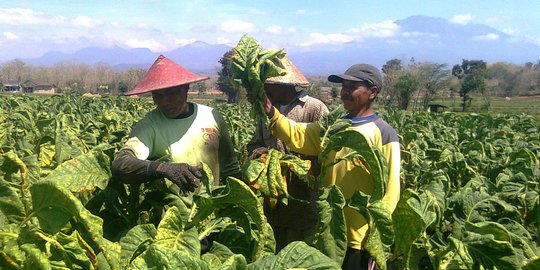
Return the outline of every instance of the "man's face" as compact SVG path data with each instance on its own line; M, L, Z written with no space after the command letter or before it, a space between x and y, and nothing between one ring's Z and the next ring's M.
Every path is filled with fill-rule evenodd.
M357 116L358 114L371 106L371 103L377 94L376 87L369 87L366 83L362 82L358 82L346 80L343 80L342 84L342 88L340 92L340 96L344 106L348 113L353 116Z
M286 89L283 87L279 85L275 84L264 84L264 89L267 96L273 104L280 105L284 105L283 100L282 100L285 94Z
M170 118L174 118L183 113L187 112L188 108L187 105L187 93L189 88L188 84L156 91L152 92L152 96L153 100L157 107L166 117Z

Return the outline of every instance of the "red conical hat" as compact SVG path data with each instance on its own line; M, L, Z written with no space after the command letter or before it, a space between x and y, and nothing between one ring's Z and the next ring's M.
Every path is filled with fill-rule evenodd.
M300 71L292 62L286 55L282 60L281 60L286 70L286 74L282 76L272 77L266 79L265 84L281 84L292 85L302 87L307 87L311 84L309 82Z
M201 76L191 72L183 67L175 63L162 55L160 55L147 72L141 81L138 82L135 88L125 93L125 95L136 95L181 85L193 83L208 79L208 77Z

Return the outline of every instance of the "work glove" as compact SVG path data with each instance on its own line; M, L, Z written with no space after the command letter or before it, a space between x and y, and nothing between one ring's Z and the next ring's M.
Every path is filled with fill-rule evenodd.
M259 158L262 154L267 154L268 152L268 148L264 147L259 147L255 149L254 149L251 154L251 159L255 159Z
M160 163L156 169L156 173L161 177L165 177L177 185L182 191L184 196L187 196L190 192L194 192L199 185L199 180L202 176L201 172L202 168L202 165L195 166L191 166L187 164L183 163Z

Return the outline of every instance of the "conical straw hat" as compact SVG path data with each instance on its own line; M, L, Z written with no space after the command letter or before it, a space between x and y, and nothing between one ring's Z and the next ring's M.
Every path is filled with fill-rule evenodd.
M282 60L282 62L284 65L287 73L285 75L268 78L265 82L267 84L281 84L292 85L302 87L307 87L311 84L308 81L296 66L290 60L286 55Z
M193 83L208 79L208 77L201 76L190 71L170 60L162 55L160 55L147 72L141 81L140 80L133 89L125 93L125 95L136 95L181 85Z

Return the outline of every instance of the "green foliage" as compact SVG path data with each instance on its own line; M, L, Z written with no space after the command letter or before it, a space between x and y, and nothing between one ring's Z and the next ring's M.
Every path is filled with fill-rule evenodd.
M253 97L253 116L256 121L261 121L267 125L268 119L263 107L264 83L267 78L284 75L286 72L283 64L281 61L285 54L282 50L263 50L254 38L244 35L240 40L234 49L234 53L232 57L232 64L231 69L233 81L235 85L243 87Z
M470 107L472 100L470 93L474 92L479 93L483 95L487 95L487 85L486 81L487 75L487 69L485 61L480 60L466 60L464 59L461 65L454 65L452 70L452 74L462 81L461 87L459 93L463 100L462 103L462 110L466 112L466 109Z
M369 195L357 193L347 202L337 186L321 188L317 204L320 215L316 233L305 243L293 242L276 255L272 230L264 216L260 196L241 180L230 178L226 186L205 186L199 194L188 198L179 196L177 188L163 179L139 185L123 185L110 176L110 159L121 146L133 124L153 107L150 100L109 97L89 99L73 93L53 96L1 96L0 105L0 269L124 269L128 268L245 269L280 269L284 268L339 269L347 244L343 207L350 207L363 214L371 225L365 248L374 255L380 269L538 269L540 209L540 123L532 117L525 115L466 114L454 113L431 114L384 111L379 114L399 131L402 151L402 196L392 216L380 205L386 173L380 153L370 148L361 136L355 136L347 130L351 122L339 119L343 111L335 111L321 120L321 147L326 152L344 147L352 149L350 158L361 159L372 168L376 182L376 191ZM225 105L219 108L229 125L239 155L245 152L245 138L252 130L252 122L242 105ZM281 156L280 166L305 171L305 167ZM279 169L272 167L274 177Z

